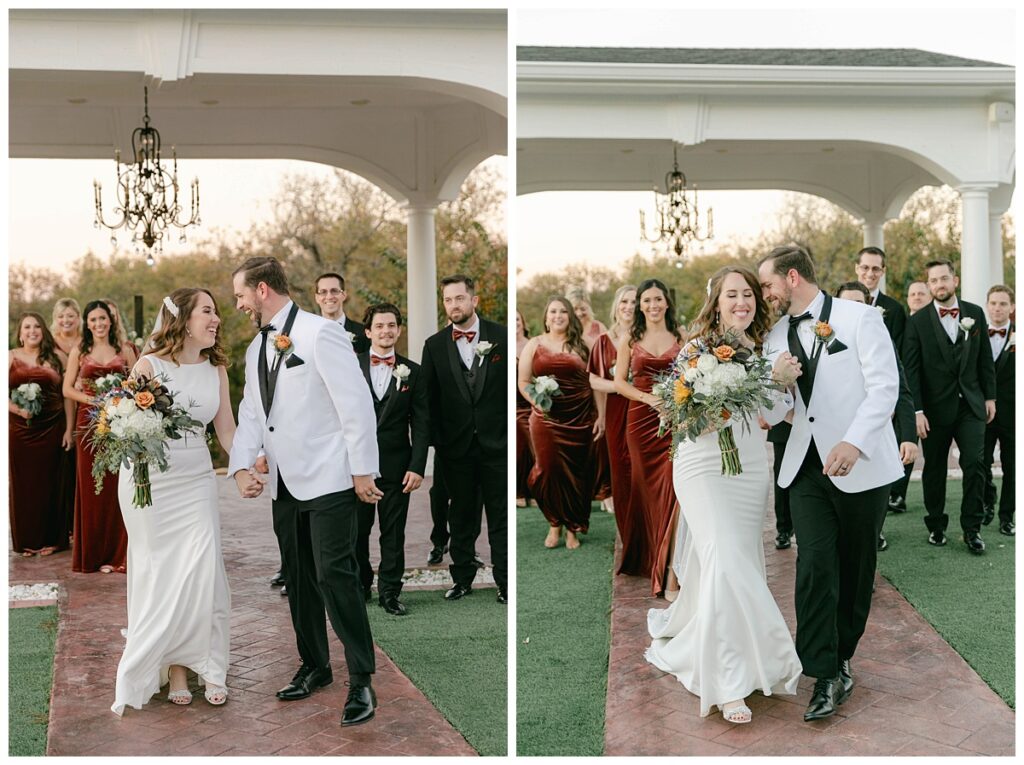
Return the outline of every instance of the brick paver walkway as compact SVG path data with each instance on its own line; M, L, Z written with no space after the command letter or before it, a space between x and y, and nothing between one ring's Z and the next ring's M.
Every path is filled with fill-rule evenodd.
M374 685L381 705L373 722L342 730L339 721L347 690L342 646L329 628L335 683L303 701L279 702L273 694L294 675L298 661L286 600L267 584L270 575L277 570L278 553L271 526L269 498L243 503L226 480L220 482L224 556L232 589L231 665L228 677L230 700L222 707L212 707L197 693L191 706L177 707L165 701L166 688L140 711L128 708L120 719L110 712L116 669L124 643L119 630L126 626L125 579L124 575L72 574L69 553L30 559L10 557L10 583L60 581L62 588L47 755L474 755L474 750L378 648ZM407 567L425 567L430 546L427 484L413 495L407 530ZM485 541L478 550L487 558ZM438 592L438 609L446 606Z
M879 576L868 626L853 662L856 689L833 717L814 723L802 722L814 681L802 678L797 696L765 696L755 692L747 701L754 714L751 724L736 725L725 722L717 711L702 720L698 701L676 679L647 663L642 656L650 641L646 627L647 609L667 607L665 601L651 598L646 578L617 576L613 588L612 635L606 709L605 755L979 755L1014 756L1014 713L892 586ZM792 631L796 629L793 600L796 546L786 551L774 550L774 517L769 513L764 534L769 585Z

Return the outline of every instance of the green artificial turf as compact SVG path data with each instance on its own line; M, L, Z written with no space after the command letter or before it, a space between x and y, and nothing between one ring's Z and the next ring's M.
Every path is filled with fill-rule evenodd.
M496 589L476 587L471 595L456 602L444 602L442 590L404 591L401 597L409 612L405 617L388 616L373 599L367 606L374 641L410 680L481 755L501 756L507 754L507 630L508 608L496 603Z
M950 517L946 547L935 547L928 544L921 482L911 482L907 499L908 513L887 515L883 531L890 548L878 555L878 570L1011 707L1015 707L1015 538L998 534L998 515L991 525L981 528L987 551L981 556L971 555L963 542L959 522L959 509L962 493L961 481L949 480L947 489L946 512Z
M9 609L9 756L45 756L57 623L57 607L42 607Z
M603 754L605 709L609 655L613 557L616 528L614 517L594 505L589 533L582 536L582 547L571 551L562 546L549 550L542 545L549 526L537 507L517 508L517 755L599 756Z

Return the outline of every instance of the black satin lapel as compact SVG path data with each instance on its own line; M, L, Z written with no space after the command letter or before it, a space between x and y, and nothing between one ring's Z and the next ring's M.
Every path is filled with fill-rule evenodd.
M381 400L383 405L381 408L380 415L378 419L378 423L382 422L393 408L395 401L399 396L398 387L399 382L393 373L389 379L389 383L385 391L384 398ZM396 367L402 363L398 358L396 353Z
M1013 323L1008 326L1008 331L999 354L996 358L995 364L996 372L1000 372L1007 362L1010 354L1008 352L1010 338L1014 331Z
M268 397L269 401L268 410L269 417L269 407L272 407L273 402L276 389L277 378L282 364L282 360L280 356L276 356L274 365L269 375L268 388ZM280 333L288 336L291 331L294 321L299 309L297 304L293 302L284 326Z
M801 344L796 330L791 326L787 328L787 340L790 352L794 356L798 359L803 370L810 370L810 364ZM806 409L809 404L812 386L812 381L810 377L802 373L797 379L797 385Z
M374 390L370 370L370 364L369 351L365 354L359 354L359 360L360 368L367 383L370 388L371 392Z
M480 322L480 332L479 341L487 341L492 342L492 346L490 353L486 356L476 354L474 360L474 366L476 370L476 375L474 379L473 396L474 402L478 401L481 394L484 388L487 372L490 365L488 362L489 355L494 352L495 346L494 342L489 340L485 325L483 321Z
M448 351L448 358L452 375L459 392L468 403L472 403L473 399L472 394L465 380L464 369L455 341L451 337L449 332L444 340Z
M932 305L928 305L923 310L928 310L930 314L930 321L937 340L940 351L949 367L954 367L954 360L952 351L953 345L943 327L939 319L938 313Z
M269 372L266 352L267 348L267 332L262 333L258 359L257 372L261 401L265 415L265 418L269 416L270 407L269 386Z

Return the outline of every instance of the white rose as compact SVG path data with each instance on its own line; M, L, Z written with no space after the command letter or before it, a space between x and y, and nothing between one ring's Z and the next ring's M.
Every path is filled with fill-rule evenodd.
M133 398L129 397L124 397L115 405L115 412L118 417L126 417L138 410Z
M478 341L478 343L475 351L477 355L482 357L486 355L490 352L493 347L493 343L486 341Z
M704 375L697 367L688 367L684 372L684 379L689 383L694 383Z
M713 354L703 354L698 358L697 369L704 373L711 373L718 365L718 360Z
M410 368L404 364L400 364L393 370L393 375L399 382L406 380L410 376L411 372Z
M884 317L886 312L884 307L880 306L875 306L877 311L881 314L884 319Z
M970 317L964 317L960 322L960 326L965 332L969 332L975 324L975 320Z

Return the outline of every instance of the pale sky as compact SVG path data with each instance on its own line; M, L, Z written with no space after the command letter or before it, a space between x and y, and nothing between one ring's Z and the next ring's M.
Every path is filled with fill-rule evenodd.
M516 37L519 45L619 47L657 47L914 48L1015 66L1015 15L1006 3L1003 8L935 8L940 2L910 10L905 3L876 8L805 10L752 10L734 6L717 10L690 9L553 11L519 10ZM653 192L558 192L531 193L516 198L515 258L520 280L582 261L612 268L638 251L648 255L652 250L639 239L639 208L646 209L649 223L653 218ZM709 203L714 209L716 243L735 237L750 239L769 226L784 193L775 191L718 191L701 193L701 209Z

